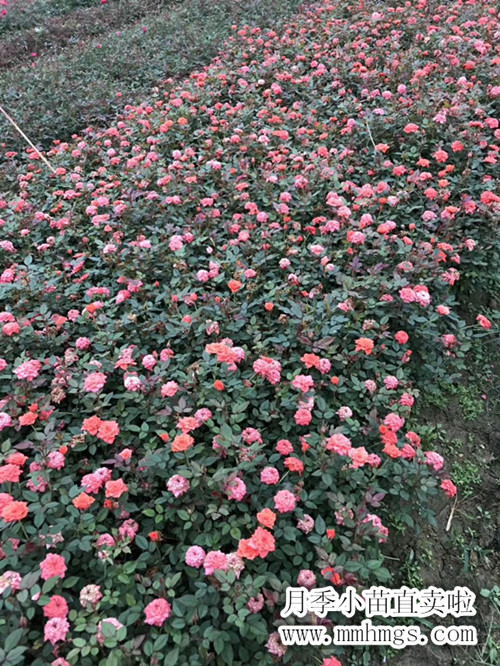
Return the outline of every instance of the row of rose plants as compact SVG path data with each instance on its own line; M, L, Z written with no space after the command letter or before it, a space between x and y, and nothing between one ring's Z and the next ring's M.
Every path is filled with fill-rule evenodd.
M59 16L69 12L74 9L81 7L95 6L101 4L107 4L108 0L0 0L0 34L7 31L7 29L14 30L25 27L30 27L37 24L40 19L46 18L46 16Z
M348 663L340 648L285 647L276 628L295 619L280 617L286 588L389 584L392 579L384 560L394 526L416 529L415 517L435 523L432 506L457 494L440 452L428 450L420 434L425 424L413 414L423 391L460 375L476 335L491 334L492 318L481 310L474 325L467 327L457 311L456 284L469 278L491 237L500 199L494 192L499 132L493 109L500 92L494 77L499 61L492 47L500 29L493 2L452 2L432 7L424 0L396 4L322 2L305 9L280 32L240 26L215 61L158 99L131 108L109 129L88 131L46 153L50 169L35 151L5 155L17 185L0 197L0 420L2 461L0 465L0 629L3 663L60 666L98 664L325 664Z

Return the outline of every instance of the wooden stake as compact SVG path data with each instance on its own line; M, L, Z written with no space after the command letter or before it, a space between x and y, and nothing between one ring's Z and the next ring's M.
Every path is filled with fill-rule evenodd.
M16 123L3 108L0 104L0 111L6 118L15 128L27 142L36 152L43 161L49 168L56 175L56 170L52 166L45 157L36 147Z
M446 531L447 533L450 529L455 510L456 506L457 506L458 494L455 496L455 500L453 505L450 511L450 514L447 523L445 532Z

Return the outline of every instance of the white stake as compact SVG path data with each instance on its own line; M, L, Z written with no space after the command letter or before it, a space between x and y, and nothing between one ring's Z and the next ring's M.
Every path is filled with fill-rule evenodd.
M15 128L28 143L36 152L43 161L50 169L56 175L56 171L48 161L30 140L26 135L16 123L8 114L0 104L0 111Z

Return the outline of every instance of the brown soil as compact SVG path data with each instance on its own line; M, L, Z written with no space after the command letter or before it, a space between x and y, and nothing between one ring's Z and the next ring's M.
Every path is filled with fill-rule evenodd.
M412 550L420 563L419 574L424 587L433 586L444 589L452 589L456 586L469 587L476 595L477 616L464 618L437 618L434 624L465 624L477 626L478 632L478 645L474 647L437 646L430 643L425 647L407 648L385 662L389 666L469 666L473 664L491 664L485 656L482 662L479 657L491 624L497 627L496 640L500 641L499 627L500 617L496 615L491 602L480 595L482 589L500 584L500 414L490 407L480 418L473 421L465 421L458 400L453 400L444 410L430 409L425 413L429 424L442 424L451 441L462 442L462 446L452 453L445 451L447 461L453 463L453 459L471 461L479 470L480 482L470 496L461 499L459 493L450 526L446 532L452 505L449 501L441 500L436 507L438 528L423 527L420 535L405 533L399 544L393 544L395 555ZM485 511L490 515L483 518Z

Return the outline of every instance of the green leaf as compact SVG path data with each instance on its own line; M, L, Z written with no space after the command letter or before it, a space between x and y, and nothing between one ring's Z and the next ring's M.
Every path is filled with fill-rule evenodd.
M59 577L53 577L51 578L50 578L46 581L45 582L42 587L42 592L43 594L47 594L56 586L59 581Z
M41 573L40 571L34 571L26 574L23 578L21 584L21 589L27 589L29 590L32 586L36 584L39 579L40 579Z
M5 664L8 666L14 666L24 661L24 654L28 648L24 646L18 646L8 653Z
M217 654L221 654L224 650L225 644L224 638L220 635L214 640L214 647Z
M163 634L157 638L154 644L154 651L160 651L165 647L168 642L169 637L167 634Z
M324 519L320 516L318 516L315 520L315 531L320 535L321 535L325 534L326 530L326 525Z
M25 629L19 628L8 634L3 647L6 652L9 652L15 648L20 642Z
M136 545L143 550L148 550L149 548L149 543L147 539L144 536L140 535L136 535L135 540Z
M253 581L253 585L256 587L254 588L260 589L266 582L266 577L263 575L258 575Z
M178 660L179 656L179 647L175 646L165 657L164 663L168 665L169 666L175 666Z
M79 581L79 577L73 576L64 580L63 585L64 588L68 588L72 587L78 583Z
M116 633L116 628L108 621L102 621L101 624L101 631L104 637L107 638L115 637Z
M126 639L127 635L127 629L124 625L123 627L119 628L116 633L116 637L118 641L122 641Z

